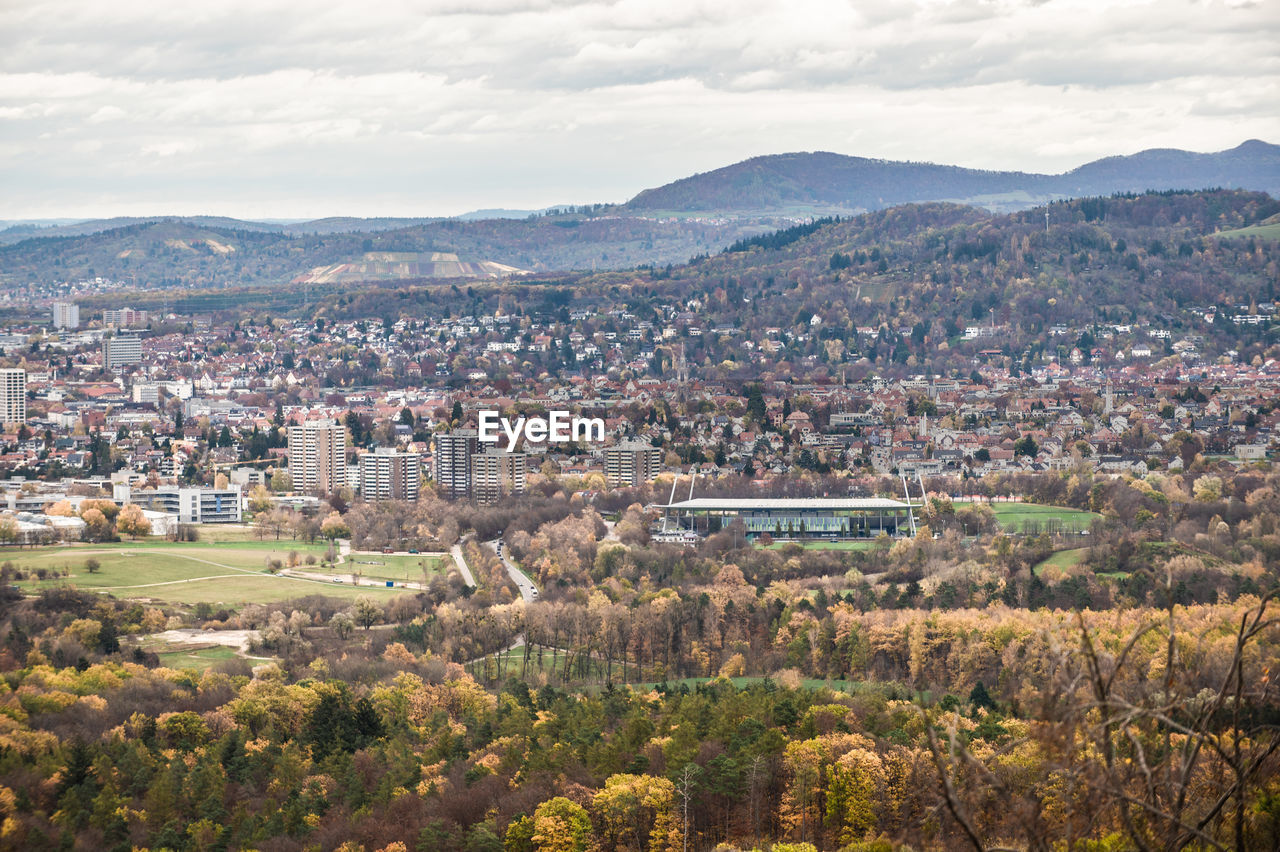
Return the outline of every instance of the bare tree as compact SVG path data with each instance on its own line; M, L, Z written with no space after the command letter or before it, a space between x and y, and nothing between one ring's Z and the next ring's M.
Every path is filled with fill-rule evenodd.
M997 832L987 824L1016 825L1027 849L1049 849L1054 841L1065 841L1069 848L1101 827L1117 826L1138 851L1175 850L1192 845L1212 850L1264 848L1276 840L1256 835L1248 817L1258 795L1280 769L1280 734L1273 723L1276 693L1268 675L1276 660L1255 652L1264 633L1275 629L1280 621L1267 615L1274 593L1269 593L1242 614L1227 642L1222 641L1221 622L1206 627L1198 634L1179 623L1171 572L1166 585L1169 601L1164 618L1139 626L1117 651L1102 647L1082 614L1077 614L1079 645L1062 649L1039 699L1039 716L1029 736L1014 740L984 759L975 758L952 726L943 729L936 718L926 719L926 730L941 793L941 802L967 846L988 851L984 837ZM1042 753L1059 786L1058 797L1073 804L1059 826L1048 825L1041 792L1005 782L998 768L1001 758L1029 745ZM1161 652L1145 666L1134 661L1157 635Z
M687 763L680 771L676 786L676 792L680 796L682 805L682 831L683 837L682 852L688 852L689 830L689 811L691 803L696 791L698 777L701 773L701 768L693 763Z

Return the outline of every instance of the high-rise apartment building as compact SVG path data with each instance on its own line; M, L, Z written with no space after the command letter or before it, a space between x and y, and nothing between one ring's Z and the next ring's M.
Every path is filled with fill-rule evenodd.
M471 493L477 501L483 503L493 503L510 494L524 494L527 484L527 454L500 450L493 447L485 452L471 455Z
M662 457L661 449L639 442L625 442L604 450L605 470L606 479L611 486L616 487L636 486L651 480L660 472Z
M25 370L19 369L0 369L0 425L14 423L25 423L27 411L26 402L26 388L27 378Z
M471 494L471 458L478 452L479 444L478 432L473 429L462 429L435 435L434 468L434 479L444 497L451 499L465 498Z
M359 487L361 496L366 500L397 500L414 501L418 500L421 475L421 457L418 453L401 452L391 448L380 448L359 457Z
M76 329L79 325L79 308L75 303L65 302L54 302L52 306L52 323L55 328Z
M114 337L103 339L103 369L110 372L117 370L121 367L140 363L142 359L142 351L140 338L135 335L118 335Z
M295 491L307 493L327 494L346 484L346 432L344 426L328 421L309 421L303 424L289 427L288 432L289 470Z

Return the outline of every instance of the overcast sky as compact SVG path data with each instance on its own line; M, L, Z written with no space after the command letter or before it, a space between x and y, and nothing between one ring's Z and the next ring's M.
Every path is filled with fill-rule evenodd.
M1000 169L1059 172L1099 157L1156 147L1219 151L1253 137L1280 143L1280 0L1253 2L1070 2L841 0L423 0L215 0L0 0L0 218L210 213L244 218L454 214L473 209L625 200L644 188L762 154L809 150Z

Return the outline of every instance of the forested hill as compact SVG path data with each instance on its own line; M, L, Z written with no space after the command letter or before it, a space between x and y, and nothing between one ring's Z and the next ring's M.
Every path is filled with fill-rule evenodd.
M1057 176L1009 171L987 171L927 163L888 161L821 152L761 156L640 193L625 206L632 211L747 213L866 211L912 202L946 200L977 204L993 210L1023 209L1048 200L1164 189L1245 188L1280 196L1280 147L1253 139L1231 150L1207 154L1170 149L1153 149L1132 155L1104 158Z
M1084 328L1111 323L1142 323L1203 336L1206 353L1221 354L1233 349L1249 360L1275 340L1268 326L1232 322L1233 313L1251 313L1250 304L1280 300L1276 271L1280 253L1274 225L1252 227L1280 216L1280 202L1262 193L1216 190L1080 199L1007 215L993 215L962 205L939 203L906 205L849 218L828 219L738 241L730 249L677 266L498 282L469 291L465 306L449 288L415 286L401 289L394 301L380 288L329 296L316 312L327 317L415 317L495 311L501 298L519 302L524 313L553 322L566 304L625 310L656 322L664 306L686 305L693 326L737 331L682 337L689 361L722 370L725 380L749 380L763 369L815 379L838 377L841 369L867 358L876 370L969 365L977 350L997 348L1011 358L1076 343ZM744 343L781 340L785 329L792 341L757 360ZM962 340L966 325L994 323L1002 329L999 337Z
M574 288L575 300L615 300L630 292L630 309L643 317L659 304L696 304L699 323L712 328L731 327L758 341L768 328L790 330L796 342L771 355L768 362L815 377L866 355L879 370L891 364L942 366L951 359L965 363L975 349L993 348L989 339L957 343L966 325L993 322L1003 330L995 346L1013 355L1077 341L1053 337L1053 326L1079 330L1093 324L1155 322L1162 327L1196 329L1212 352L1238 351L1243 358L1261 353L1270 339L1266 327L1232 323L1232 313L1249 313L1248 305L1280 299L1275 270L1280 260L1280 242L1262 237L1225 235L1280 215L1280 202L1264 194L1221 190L1202 192L1171 192L1077 200L999 217L952 203L911 205L769 234L684 266L653 270L638 277L612 273L581 277ZM688 357L704 364L723 364L728 380L758 374L759 366L742 357L740 337L723 342L705 334L689 344ZM858 329L880 330L874 341ZM1199 318L1217 309L1212 324Z

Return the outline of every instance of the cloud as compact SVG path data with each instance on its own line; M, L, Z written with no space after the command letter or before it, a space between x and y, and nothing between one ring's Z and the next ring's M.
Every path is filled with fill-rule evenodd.
M271 207L264 215L309 215L313 212L446 213L473 207L625 199L640 189L756 154L816 149L982 166L1055 172L1096 157L1158 145L1216 151L1250 137L1280 140L1280 22L1269 4L975 0L900 2L893 0L745 0L732 4L702 0L510 0L358 4L333 0L236 0L196 6L125 0L37 0L0 6L0 178L8 188L0 216L32 215L25 211L89 213L88 204L177 204L224 212Z

